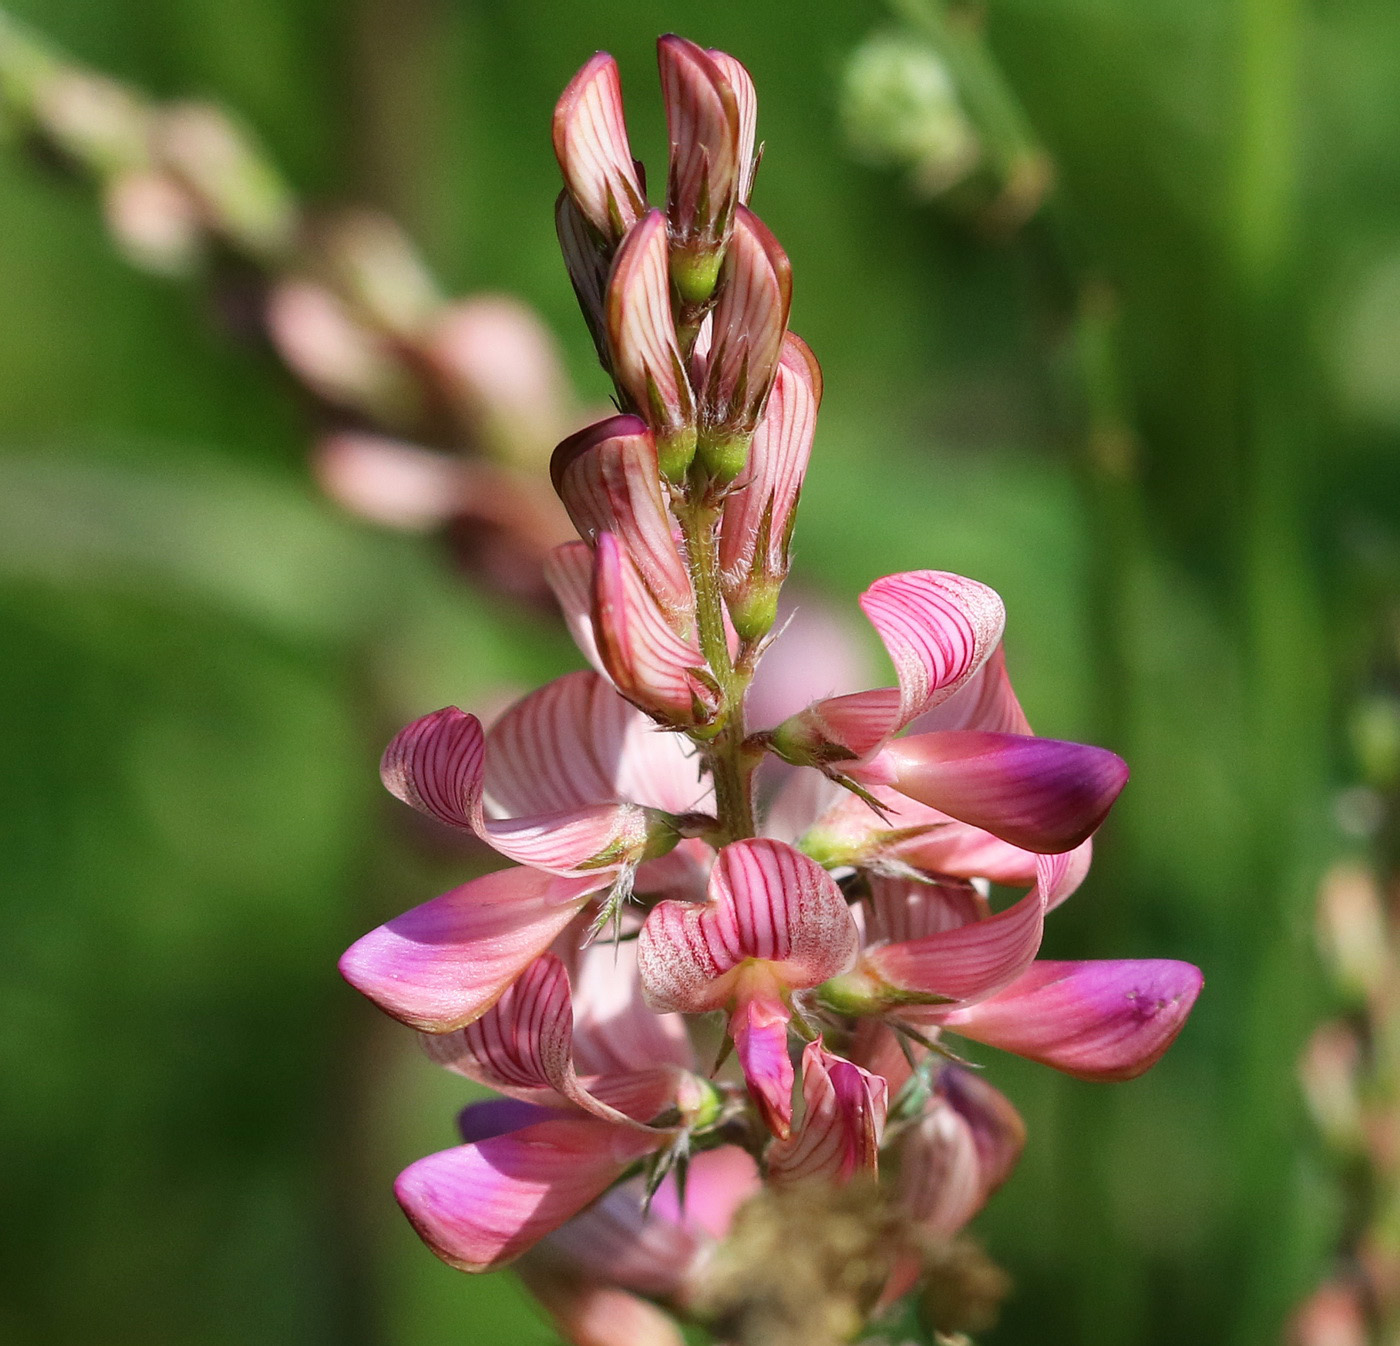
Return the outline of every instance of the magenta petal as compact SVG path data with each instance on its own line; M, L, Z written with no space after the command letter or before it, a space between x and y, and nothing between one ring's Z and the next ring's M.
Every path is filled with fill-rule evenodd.
M395 1186L398 1201L422 1238L442 1260L463 1270L482 1271L507 1263L584 1208L617 1179L629 1165L657 1148L661 1138L589 1118L550 1121L424 1157L401 1172Z
M729 1032L751 1096L770 1131L776 1136L786 1137L790 1134L792 1117L792 1093L795 1076L787 1045L790 1011L781 998L771 993L742 995L729 1019Z
M1199 968L1172 960L1108 960L1077 962L1040 961L993 999L947 1014L944 1024L959 1034L1051 1066L1079 1078L1098 1080L1129 1080L1143 1073L1160 1058L1180 1031L1204 982Z
M459 1133L464 1143L470 1144L522 1129L543 1121L572 1119L574 1113L514 1098L490 1098L467 1106L458 1114L457 1123Z
M802 1090L805 1110L800 1126L789 1139L775 1143L767 1153L769 1172L775 1182L786 1183L807 1179L844 1183L859 1175L876 1177L879 1150L888 1108L888 1085L885 1079L826 1051L820 1040L808 1044L804 1051Z
M869 893L864 902L866 917L865 937L868 945L901 943L943 933L987 918L990 914L986 900L970 884L944 880L929 882L914 879L894 878L873 874L868 881Z
M1084 842L1100 824L1128 779L1128 768L1119 756L1098 747L1028 736L970 731L948 731L913 736L892 742L880 754L875 763L897 791L1027 850L1051 854L1070 850Z
M936 933L874 949L865 954L864 965L885 983L902 991L935 995L958 1001L986 998L1014 981L1031 962L1039 948L1043 931L1045 904L1039 889L1035 889L1000 914Z
M534 959L544 952L606 878L564 878L525 868L511 868L483 876L407 912L365 935L342 956L339 966L344 978L388 1013L417 1028L437 1034L455 1029L483 1014Z

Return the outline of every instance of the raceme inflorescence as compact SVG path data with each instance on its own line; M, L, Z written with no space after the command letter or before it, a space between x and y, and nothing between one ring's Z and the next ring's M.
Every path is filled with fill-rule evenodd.
M1086 876L1092 836L1127 780L1127 766L1109 750L1034 736L1011 687L1001 646L1004 606L991 588L948 572L916 571L879 578L860 600L895 669L895 686L817 696L823 662L786 657L778 604L823 386L817 361L788 325L792 273L784 250L748 205L756 167L754 85L735 58L669 35L658 46L670 152L662 209L627 143L617 64L601 52L583 66L557 104L553 140L565 180L555 219L568 271L621 410L557 446L552 481L580 536L551 555L548 578L590 670L571 673L522 698L490 726L452 706L410 723L388 746L381 771L390 791L431 818L479 837L514 865L472 880L365 935L341 959L345 978L387 1012L418 1030L435 1061L502 1094L461 1114L462 1144L416 1161L398 1177L397 1198L425 1242L451 1265L478 1272L513 1262L575 1340L679 1341L660 1308L704 1318L729 1239L756 1202L818 1203L821 1193L862 1192L884 1259L856 1292L858 1317L905 1295L1016 1164L1024 1132L1014 1107L948 1044L947 1034L1008 1050L1087 1080L1127 1080L1154 1064L1180 1030L1202 983L1196 967L1168 960L1038 961L1044 919ZM806 1219L810 1241L857 1218L836 1201L830 1220ZM785 718L751 724L745 710L784 703ZM1027 890L993 911L991 884Z

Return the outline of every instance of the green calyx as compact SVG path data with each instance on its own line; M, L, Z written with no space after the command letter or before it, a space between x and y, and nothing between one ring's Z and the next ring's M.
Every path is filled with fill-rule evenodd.
M753 643L759 640L771 630L776 621L779 592L779 586L755 579L729 600L728 607L735 630L744 642Z
M673 485L684 485L692 463L696 457L697 435L694 427L684 427L680 429L660 434L656 437L659 465L662 476Z
M706 305L715 292L724 255L722 249L689 251L674 249L670 257L670 274L678 296L686 306Z
M697 461L711 480L720 485L727 486L738 478L747 464L752 434L706 434L700 438L697 455Z

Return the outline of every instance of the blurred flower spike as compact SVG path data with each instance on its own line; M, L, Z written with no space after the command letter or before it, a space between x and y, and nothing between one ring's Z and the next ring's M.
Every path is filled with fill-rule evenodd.
M488 727L454 706L428 713L395 736L381 767L389 791L439 824L473 834L515 865L474 879L364 935L341 959L343 975L389 1014L420 1031L435 1061L504 1095L461 1115L462 1143L414 1163L398 1179L399 1202L428 1245L453 1266L480 1271L513 1262L571 1341L679 1341L672 1314L757 1343L773 1277L741 1250L803 1211L835 1211L802 1227L806 1275L838 1226L868 1252L861 1281L811 1274L811 1340L842 1340L905 1295L969 1266L982 1286L1001 1283L953 1240L1014 1168L1025 1134L1012 1103L961 1063L944 1036L990 1045L1087 1080L1129 1080L1157 1061L1182 1027L1202 984L1197 968L1168 960L1038 960L1045 918L1084 881L1096 831L1128 778L1113 752L1034 736L1006 673L1001 598L975 580L928 569L877 579L860 600L893 665L893 685L824 695L792 714L813 678L803 644L773 633L822 392L818 362L787 326L791 276L784 251L748 206L757 111L751 81L734 58L666 36L659 57L671 144L665 211L650 207L626 138L617 65L602 53L587 63L560 100L553 133L566 185L556 216L572 281L623 410L560 442L549 475L578 537L553 551L546 573L589 669L568 674L525 696ZM994 910L988 881L1026 890ZM758 800L754 775L765 761L777 787Z

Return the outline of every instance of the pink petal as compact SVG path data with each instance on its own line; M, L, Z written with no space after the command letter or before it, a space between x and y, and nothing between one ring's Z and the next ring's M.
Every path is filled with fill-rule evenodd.
M554 147L569 193L598 234L617 242L645 210L645 197L638 180L627 137L622 104L620 75L613 57L600 51L583 66L561 95L554 114L553 131Z
M724 1007L734 994L734 973L742 964L759 961L771 964L781 985L798 989L817 985L851 966L858 947L858 933L840 888L822 867L781 842L760 839L735 842L721 849L709 881L710 900L705 905L663 901L649 914L638 941L638 958L647 1002L654 1009L696 1012Z
M1020 1158L1026 1139L1026 1125L1010 1101L978 1073L955 1066L946 1066L939 1076L938 1091L957 1111L968 1127L978 1154L983 1190L988 1195L1002 1185L1010 1176Z
M975 731L949 731L906 737L888 745L872 765L899 792L1025 849L1041 853L1068 851L1083 843L1099 825L1128 779L1128 769L1120 757L1104 749L1050 739Z
M787 576L791 533L795 511L810 456L819 397L813 375L815 360L800 338L789 332L784 339L783 350L767 408L750 445L747 472L740 486L726 498L720 538L720 564L730 605L742 600L747 590L755 585L774 588Z
M909 726L911 733L966 729L1002 733L1031 734L1031 728L1012 687L1006 667L1004 646L998 643L984 664L954 694L920 714Z
M1204 981L1200 970L1190 964L1169 960L1108 960L1081 962L1039 961L997 997L947 1015L943 1022L959 1034L1051 1066L1079 1078L1098 1080L1129 1080L1143 1073L1161 1057L1182 1028Z
M663 496L656 449L648 426L636 416L616 416L594 424L563 441L555 451L550 465L554 485L585 542L606 531L619 537L658 604L668 615L693 614L694 600L689 577L674 536L673 523Z
M433 1154L412 1164L399 1175L395 1189L401 1206L421 1237L449 1265L471 1271L489 1270L512 1260L597 1198L633 1163L662 1144L661 1136L621 1127L593 1118L545 1121L511 1133Z
M1043 931L1045 904L1039 889L1034 889L1017 903L995 916L918 938L877 948L866 953L863 966L887 984L903 992L936 995L959 1001L986 998L1011 983L1031 962L1039 948Z
M441 526L453 517L460 504L465 484L461 458L376 434L342 432L326 436L318 445L313 464L319 487L342 508L382 526L423 533Z
M746 68L734 57L716 49L710 49L707 54L730 85L737 103L739 123L738 150L737 156L740 169L738 188L738 201L747 204L757 166L754 152L756 135L757 99L753 81Z
M939 880L930 882L873 875L869 878L869 896L864 900L867 911L866 940L869 944L905 942L950 931L987 918L990 914L985 900L970 884Z
M636 412L649 424L659 440L669 441L694 424L694 402L677 343L670 294L669 257L665 215L652 209L628 233L615 258L605 298L604 311L614 376ZM662 464L669 471L669 459Z
M389 1014L425 1031L441 1033L460 1027L484 1013L532 961L543 952L583 906L588 895L607 880L599 877L563 878L519 866L485 875L407 912L361 938L340 958L340 970L345 979Z
M696 238L717 243L725 234L737 195L740 175L740 117L736 94L716 62L700 46L674 35L665 35L657 41L658 63L665 107L670 150L667 208L673 238L681 245Z
M607 673L599 655L592 620L592 596L594 561L592 549L582 541L563 543L551 551L545 561L544 577L555 597L572 638L589 663L601 673Z
M514 1098L494 1097L467 1106L458 1114L457 1125L462 1141L469 1144L522 1129L542 1121L570 1119L576 1115L570 1110L564 1110Z
M722 268L722 288L712 316L711 343L698 384L703 388L704 433L713 439L752 434L763 414L776 373L791 304L791 263L769 230L745 206L736 208L733 232Z
M446 707L411 723L394 736L382 756L380 770L384 785L395 797L448 826L483 832L485 828L481 797L485 749L485 738L479 720L455 707Z
M572 1276L547 1263L522 1265L518 1272L525 1284L549 1314L560 1334L572 1346L685 1346L685 1338L676 1322L659 1307L614 1285Z
M620 543L610 534L601 534L597 540L593 594L593 624L602 663L618 691L630 701L664 722L679 726L702 724L712 718L718 703L718 693L693 673L706 667L704 657L694 640L681 637L667 622Z
M683 1202L679 1186L672 1175L664 1182L653 1200L652 1209L659 1217L695 1228L716 1241L725 1238L740 1207L761 1189L762 1183L753 1157L737 1146L727 1145L695 1155L689 1164Z
M804 1048L802 1088L805 1110L800 1127L789 1140L776 1142L767 1153L769 1172L775 1182L788 1183L809 1178L844 1184L859 1175L876 1177L879 1151L888 1105L888 1085L884 1079L826 1051L819 1040Z
M792 1092L795 1076L788 1049L788 1029L791 1013L772 977L746 970L736 984L735 1005L729 1019L728 1030L751 1097L769 1130L776 1136L785 1137L790 1134L792 1115Z
M970 1126L946 1100L935 1095L927 1112L902 1134L897 1151L900 1177L899 1200L914 1221L935 1238L948 1239L957 1234L981 1208L988 1193L984 1185L979 1152Z

